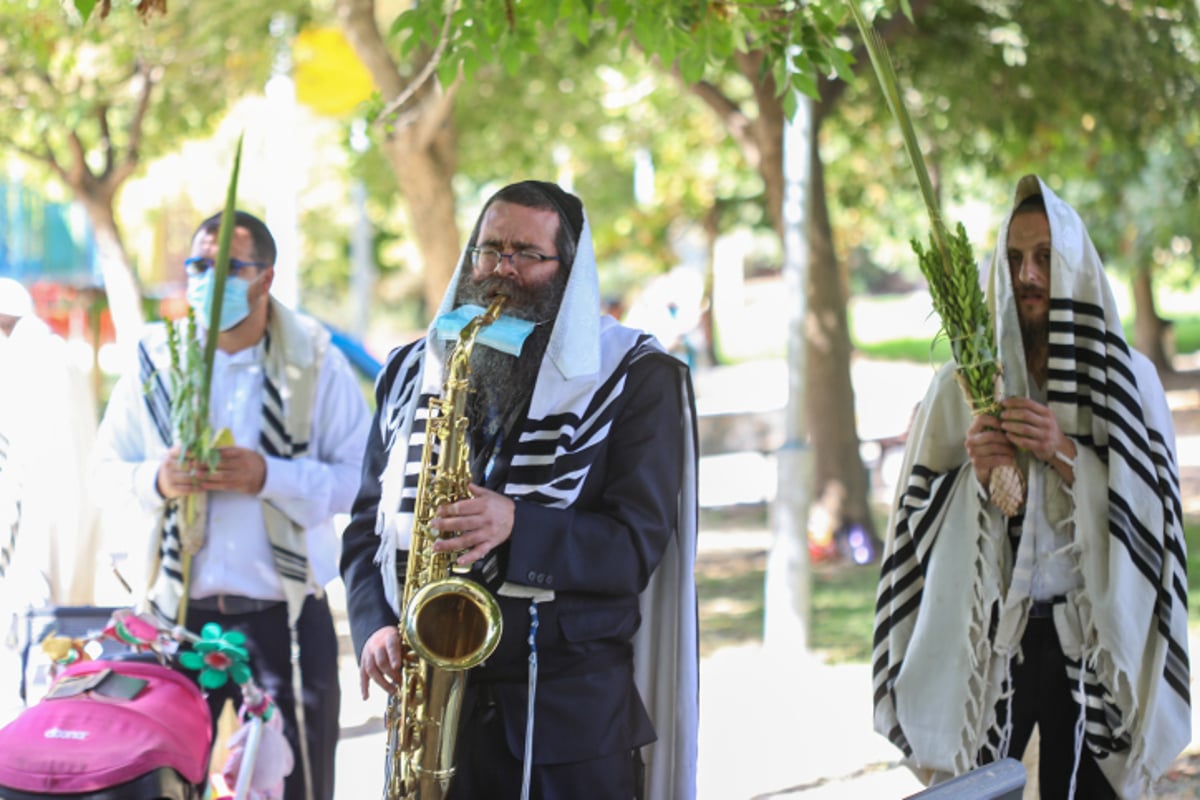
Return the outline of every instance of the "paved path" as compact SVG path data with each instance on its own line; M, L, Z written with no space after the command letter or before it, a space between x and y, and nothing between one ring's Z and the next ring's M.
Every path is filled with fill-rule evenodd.
M751 798L798 797L825 800L840 798L902 798L922 788L907 771L895 765L897 750L872 732L868 665L828 666L811 659L776 664L756 645L721 649L701 663L700 800L747 800ZM342 739L339 745L336 785L337 798L351 800L379 797L386 744L381 721L384 700L376 689L367 703L359 699L357 670L349 654L342 655ZM752 532L743 539L747 546L756 546ZM344 615L338 614L338 625L344 625ZM336 608L342 598L331 596Z

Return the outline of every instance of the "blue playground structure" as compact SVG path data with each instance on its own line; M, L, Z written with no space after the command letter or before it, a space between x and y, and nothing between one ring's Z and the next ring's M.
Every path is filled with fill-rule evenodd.
M102 281L97 259L95 241L89 224L81 207L74 203L48 201L36 192L20 184L0 179L0 276L13 278L27 284L39 279L76 286L100 286Z
M343 353L355 369L365 378L374 381L382 367L382 363L371 354L365 347L362 341L345 332L338 329L328 323L321 321L330 332L332 341Z

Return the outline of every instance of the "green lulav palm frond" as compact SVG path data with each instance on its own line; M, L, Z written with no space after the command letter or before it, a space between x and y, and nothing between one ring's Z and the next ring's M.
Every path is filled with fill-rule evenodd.
M958 372L975 413L994 413L998 410L995 394L999 368L992 327L980 284L978 271L971 244L961 223L957 225L953 236L948 229L936 198L925 162L886 47L876 30L867 22L855 0L848 0L847 5L862 35L877 78L889 108L901 131L905 149L914 170L931 223L928 250L914 239L912 243L920 268L928 283L933 305L941 323L941 332L949 341Z
M235 225L236 200L244 135L239 137L227 189L226 198L218 233L218 250L214 264L212 302L206 340L202 359L198 363L203 366L200 381L200 413L205 420L208 416L209 399L214 360L220 328L219 324L225 285L227 280L232 236Z
M170 414L175 443L180 446L180 462L195 461L212 469L216 467L219 456L209 421L209 401L213 366L220 328L219 324L224 288L228 273L229 256L236 204L236 190L240 168L242 141L239 137L227 192L226 201L218 233L218 248L213 269L213 300L207 325L205 341L201 344L194 310L189 305L184 331L181 336L174 323L167 323L167 342L170 355L170 395L172 400Z
M219 323L224 286L227 275L243 139L239 138L227 191L226 202L218 235L218 250L213 269L214 295L203 348L199 339L195 311L189 305L182 335L173 322L167 322L166 329L170 363L167 379L171 396L170 419L174 443L179 445L179 462L203 464L212 470L218 465L219 453L209 421L209 400L212 370L219 333ZM190 525L195 517L196 497L189 495L183 498L184 521ZM148 385L142 388L149 391Z

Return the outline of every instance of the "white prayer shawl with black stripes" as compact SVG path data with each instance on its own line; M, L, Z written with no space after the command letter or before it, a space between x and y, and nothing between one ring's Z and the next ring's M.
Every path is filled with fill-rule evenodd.
M331 336L314 322L295 314L272 298L264 346L262 413L259 449L266 455L288 459L307 454L318 375ZM290 622L294 625L313 581L308 562L304 530L270 502L261 503L274 561L287 600ZM148 597L157 613L167 619L176 620L183 584L179 523L180 503L174 499L167 502L157 532L151 543L150 563L157 563ZM145 403L159 436L159 453L146 453L149 459L169 449L174 439L171 424L168 373L171 361L164 326L153 326L139 345L139 368L146 391Z
M1140 798L1190 740L1186 560L1172 422L1158 378L1148 360L1127 346L1101 261L1078 215L1033 175L1018 185L1014 207L1033 193L1044 196L1052 237L1048 401L1062 430L1076 441L1075 482L1067 491L1073 505L1066 524L1082 585L1055 608L1054 620L1068 665L1067 678L1087 697L1084 741L1112 786L1122 798ZM921 779L931 783L973 768L983 751L1006 756L1008 732L996 717L996 702L1010 698L1008 683L1028 617L1033 513L1021 517L1016 558L1012 557L1005 522L976 479L963 445L971 415L947 365L938 373L914 421L893 508L877 597L873 662L875 728L898 746ZM1030 394L1006 251L1010 214L999 231L987 296L997 327L1007 397Z
M640 357L665 352L653 337L601 316L597 272L589 225L586 216L557 319L571 322L554 326L502 494L556 508L568 508L575 502L602 443L607 437L630 366ZM686 435L678 530L639 598L642 623L633 641L635 681L655 727L657 741L643 749L647 778L647 796L667 800L691 800L695 795L698 717L697 624L694 573L697 521L694 420L681 420ZM388 462L383 472L376 532L382 537L377 556L388 601L400 618L396 550L409 548L429 398L442 394L445 342L436 339L432 323L427 338L410 349L379 417ZM465 250L438 313L451 311L466 256ZM695 407L691 396L685 396L681 405L686 416ZM501 591L522 595L525 588L506 585ZM547 455L546 442L555 442L553 455Z

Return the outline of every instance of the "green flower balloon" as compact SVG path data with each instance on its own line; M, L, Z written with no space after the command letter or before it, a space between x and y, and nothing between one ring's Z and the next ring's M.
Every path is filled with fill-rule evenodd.
M199 671L199 685L206 689L217 689L225 685L231 677L238 686L251 680L252 674L248 664L249 655L245 647L246 636L238 631L223 632L217 623L208 623L202 629L200 639L193 644L193 650L179 654L179 661L185 668Z

